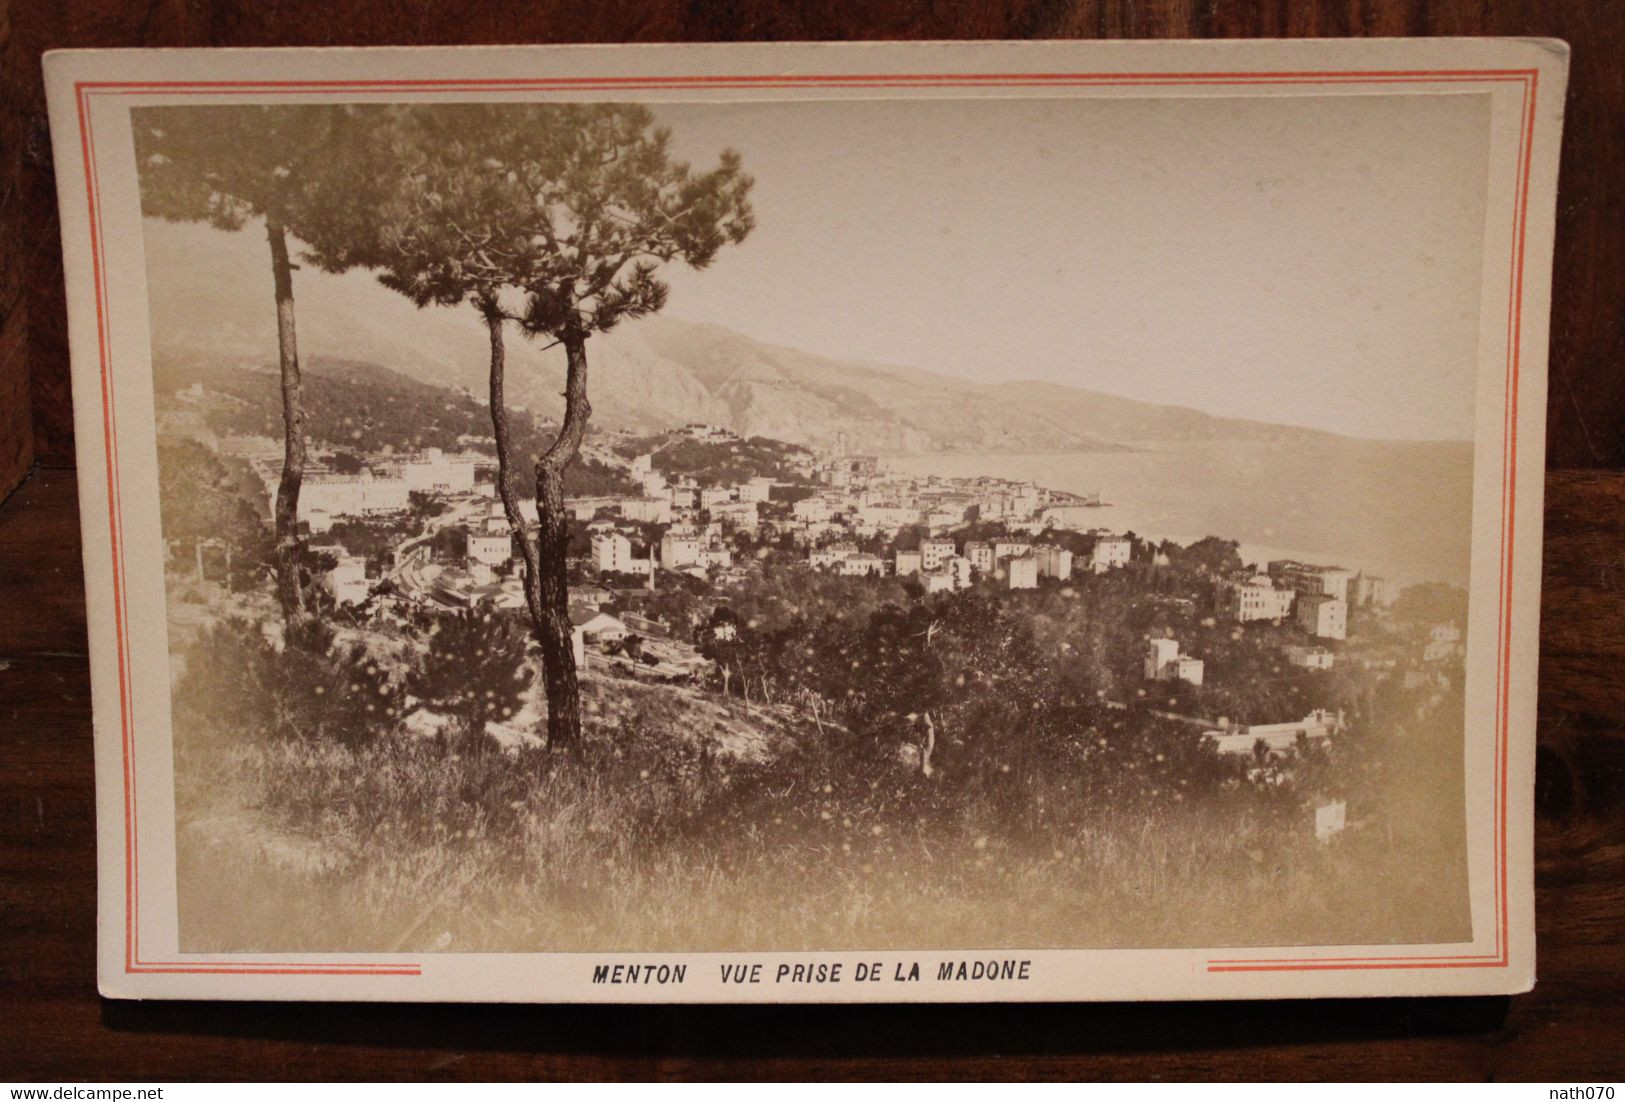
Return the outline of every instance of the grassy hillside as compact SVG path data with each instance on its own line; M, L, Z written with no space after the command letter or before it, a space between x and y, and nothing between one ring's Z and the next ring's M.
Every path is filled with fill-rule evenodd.
M784 713L681 689L588 679L585 704L597 720L579 766L534 752L462 754L432 740L396 739L358 748L311 742L204 744L180 730L177 804L182 946L188 951L740 951L941 946L1155 946L1431 940L1466 932L1427 880L1455 874L1449 862L1421 845L1400 860L1376 833L1356 834L1330 850L1306 831L1282 831L1256 801L1235 790L1202 802L1096 803L1020 826L1033 810L1072 807L1076 774L1043 777L1020 813L998 789L957 800L898 758L857 752L836 729L814 730Z
M476 451L495 458L489 407L461 389L424 383L380 365L364 361L313 357L305 364L303 373L307 439L313 443L365 455L433 449ZM200 382L208 392L201 411L212 429L219 434L256 434L280 439L283 429L279 376L271 366L244 366L192 354L170 353L155 359L154 378L160 409L179 390ZM635 485L615 469L579 459L566 483L567 494L635 493ZM537 419L524 411L509 411L516 455L529 458L539 453L558 426ZM532 493L534 478L529 460L518 463L516 473L522 492Z
M759 476L787 482L796 479L795 461L809 457L809 451L801 446L763 437L734 441L699 441L677 433L666 433L622 442L615 447L618 453L629 457L647 453L652 454L655 468L670 477L690 477L706 485L735 483Z

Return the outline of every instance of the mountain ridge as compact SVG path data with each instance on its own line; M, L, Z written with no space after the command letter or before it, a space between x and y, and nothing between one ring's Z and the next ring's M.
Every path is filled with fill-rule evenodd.
M1269 440L1279 442L1357 440L1324 430L1219 416L1189 407L1156 404L1050 381L978 382L917 367L846 360L763 341L717 324L660 316L624 324L588 343L594 423L645 433L697 422L721 425L743 436L766 436L801 445L875 453L1120 451L1173 441ZM360 271L336 276L304 268L295 277L301 351L310 359L373 363L419 382L485 394L490 349L472 307L416 307ZM204 227L149 226L146 241L155 358L177 352L260 366L275 362L276 337L269 273L251 234L222 234ZM508 342L509 405L557 420L564 378L563 351L516 338Z

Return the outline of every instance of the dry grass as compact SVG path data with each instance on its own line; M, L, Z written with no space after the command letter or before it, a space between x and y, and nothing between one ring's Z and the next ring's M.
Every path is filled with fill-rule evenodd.
M587 686L591 735L581 762L564 762L535 750L463 752L433 740L392 737L356 749L301 741L235 742L183 738L177 748L181 933L186 951L490 951L1226 945L1451 940L1466 938L1465 885L1456 849L1381 828L1349 832L1329 845L1314 841L1301 799L1231 785L1197 799L1106 804L1060 776L1032 776L1000 788L954 788L950 779L923 780L892 754L803 728L788 718L690 691L597 682Z

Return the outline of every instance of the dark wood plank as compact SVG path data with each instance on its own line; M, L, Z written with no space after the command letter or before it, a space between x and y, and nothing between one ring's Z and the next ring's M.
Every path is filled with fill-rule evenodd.
M0 658L41 654L86 654L85 615L76 480L70 470L36 469L0 510Z
M1618 518L1625 513L1625 487L1615 472L1575 472L1563 477L1561 493L1548 502L1543 588L1545 614L1541 628L1543 705L1553 708L1575 708L1616 726L1625 724L1625 676L1607 656L1615 650L1596 641L1618 636L1625 624L1625 544L1622 540Z
M26 349L26 329L22 322L24 313L16 299L7 307L0 306L0 373L0 501L4 500L26 476L34 460L34 446Z
M1590 614L1585 605L1625 599L1625 572L1609 568L1625 546L1625 473L1554 473L1548 478L1547 577L1538 772L1537 875L1540 982L1532 994L1511 998L1114 1006L787 1008L600 1008L116 1003L100 1001L94 990L94 842L89 693L82 637L78 559L73 477L45 471L0 510L0 605L22 607L57 625L18 635L14 616L0 634L0 878L0 1004L8 1009L0 1040L0 1068L16 1079L366 1078L399 1079L616 1078L1332 1078L1617 1079L1625 1068L1625 943L1625 755L1616 685L1599 673L1625 662L1625 617ZM50 533L32 542L16 533Z
M563 42L1159 37L1275 37L1371 35L1541 35L1567 39L1574 49L1560 187L1552 344L1549 452L1553 467L1625 467L1625 329L1619 309L1625 297L1625 220L1618 217L1625 195L1625 68L1625 5L1596 0L1557 4L1533 0L1306 0L1302 3L1169 0L1124 5L1087 0L1010 0L1001 4L887 0L857 5L821 0L751 0L721 5L675 0L611 0L590 4L548 0L527 4L437 5L419 0L289 0L279 3L90 0L69 4L17 4L11 8L9 34L0 34L0 111L9 174L16 176L8 248L0 248L1 284L20 282L28 304L26 355L31 368L35 449L42 463L72 464L72 424L56 213L38 58L49 47L384 45Z
M22 263L16 251L27 248L26 215L22 194L26 172L24 159L9 152L22 148L28 115L16 109L8 97L0 111L0 149L7 152L0 164L0 258L0 322L0 502L19 484L34 460L34 441L31 406L26 275L35 265ZM0 44L0 54L9 63L5 46ZM0 43L8 38L0 29Z

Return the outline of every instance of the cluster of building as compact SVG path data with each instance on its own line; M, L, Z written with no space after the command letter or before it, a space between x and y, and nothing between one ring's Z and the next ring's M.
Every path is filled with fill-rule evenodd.
M736 442L740 439L737 433L724 427L703 423L687 423L678 432L687 438L703 442L720 443Z
M1083 496L1044 489L1031 483L984 477L954 479L935 476L905 476L882 471L873 456L845 456L813 463L811 478L824 488L792 505L790 528L798 542L812 547L835 538L864 537L918 525L937 535L972 520L1001 522L1008 530L1034 536L1052 529L1085 529L1083 510L1099 506L1098 495Z
M1066 578L1074 573L1073 552L1042 538L1059 530L1085 531L1083 510L1098 506L1098 498L1053 492L1030 483L985 477L957 479L887 475L873 456L839 456L816 465L813 476L827 488L793 503L788 527L795 541L808 547L809 563L850 575L917 576L929 592L965 588L981 577L1001 577L1010 589L1036 588L1041 577ZM1103 529L1093 529L1094 547L1085 568L1098 573L1129 563L1132 541ZM887 557L860 552L855 540L890 535L904 528L920 528L925 534L917 549L899 550ZM956 541L948 534L972 521L996 521L1012 534L1002 539Z
M1300 744L1315 745L1330 739L1344 724L1344 714L1324 709L1314 709L1301 720L1275 724L1229 725L1221 721L1219 727L1204 732L1204 737L1213 741L1218 752L1223 754L1280 756L1292 753Z
M1218 601L1220 609L1237 622L1265 621L1278 622L1291 618L1306 632L1317 637L1338 640L1346 639L1350 607L1388 608L1398 596L1397 587L1387 578L1333 566L1315 565L1292 560L1276 560L1269 563L1266 572L1229 578L1220 585ZM1311 665L1319 659L1305 656L1305 661L1294 664Z
M952 538L935 535L922 539L916 549L898 549L888 557L860 551L855 542L841 541L810 549L806 558L811 566L850 576L878 576L917 577L928 593L965 589L981 578L1002 579L1008 589L1036 589L1041 578L1066 579L1074 575L1074 552L1060 545L1015 537L957 542ZM1132 549L1131 540L1100 528L1094 532L1094 546L1082 565L1089 571L1097 574L1129 563Z
M577 667L585 666L589 645L601 656L600 660L634 666L656 677L676 680L690 677L708 664L696 647L674 638L669 628L660 622L629 612L610 613L589 597L582 596L571 601L569 609Z
M767 477L753 477L728 485L701 485L691 478L672 478L655 468L651 453L632 458L625 471L641 490L637 495L578 497L568 503L574 517L590 525L592 566L600 571L647 575L658 569L704 572L731 569L734 560L726 539L730 532L760 533L768 504L794 497L770 513L773 532L806 549L810 564L850 576L917 576L931 592L966 588L978 576L1004 576L1011 588L1034 588L1042 577L1068 578L1073 570L1071 551L1056 546L1034 546L1032 536L1077 524L1076 510L1098 504L1098 499L1055 493L1030 484L990 478L958 479L900 477L887 474L873 456L804 457L796 473L823 488L807 495L804 483L781 497L776 491L792 488ZM917 549L883 557L861 551L857 541L919 526L930 535ZM1100 530L1087 568L1099 572L1128 563L1132 548L1128 539ZM1009 531L1029 534L996 541L969 541L961 548L944 534L973 520L1000 520ZM732 433L713 426L689 425L680 433L699 441L737 440ZM534 522L534 504L521 505L526 519ZM652 539L646 525L664 526Z
M469 453L446 453L437 447L409 455L369 460L357 471L338 471L332 453L319 454L307 464L299 496L299 519L316 535L328 531L338 521L381 516L408 510L413 493L451 495L473 493L479 456ZM229 436L218 442L219 453L245 460L263 483L268 497L274 501L280 483L283 459L283 444L265 436Z
M710 526L684 525L671 527L664 531L657 543L642 543L613 526L613 521L598 520L591 538L591 566L601 572L641 575L650 575L658 568L674 571L703 574L713 569L726 569L733 565L733 550L719 541L719 533Z
M1204 665L1202 660L1190 655L1181 654L1180 644L1176 639L1164 637L1150 640L1144 663L1145 680L1158 681L1180 680L1198 686L1203 683Z
M567 508L587 533L588 565L602 575L645 577L652 589L657 570L684 572L724 581L735 568L732 536L763 531L803 549L810 566L846 576L913 578L926 593L957 592L989 579L1010 590L1036 590L1043 581L1123 569L1135 559L1133 539L1089 523L1099 497L1061 494L1027 483L987 477L952 479L891 474L871 455L787 458L797 477L792 486L761 476L717 486L657 471L652 453L625 459L608 450L599 459L620 464L635 489L621 494L569 498ZM317 535L348 519L380 518L410 510L414 494L437 496L449 505L422 531L394 545L392 583L408 605L457 609L486 605L518 612L526 606L515 540L493 485L477 481L481 455L428 449L414 454L371 456L356 470L339 470L333 454L318 455L305 472L299 516ZM1390 580L1366 572L1282 559L1259 571L1221 579L1217 610L1234 622L1293 622L1309 636L1281 647L1285 660L1295 669L1329 671L1340 656L1323 642L1346 639L1350 609L1389 607L1399 594ZM569 614L576 665L622 666L672 681L692 678L709 665L696 646L675 637L669 626L624 610L626 600L601 584L571 585ZM1317 708L1295 722L1244 725L1180 715L1222 754L1251 756L1266 773L1270 762L1331 739L1344 722L1338 714ZM281 476L282 444L267 437L211 437L191 390L168 416L165 429L249 462L273 499ZM368 577L366 562L329 538L311 547L334 560L322 581L338 605L361 605L376 591L382 579ZM1146 640L1143 679L1153 683L1204 685L1205 662L1172 637ZM1429 684L1449 673L1440 664L1463 653L1459 627L1444 623L1411 640L1428 668L1406 671L1406 685ZM1316 836L1327 838L1345 825L1344 803L1332 800L1316 810ZM697 424L678 430L683 437L708 444L737 441L729 430ZM460 527L465 537L462 562L445 561L445 527ZM998 537L967 539L965 526L996 521ZM537 506L529 499L517 503L521 519L534 526ZM882 555L863 550L887 542L903 545ZM726 621L713 627L715 639L737 630ZM907 528L920 533L903 539L889 539Z
M1460 628L1454 623L1430 625L1427 637L1423 644L1421 655L1423 661L1429 663L1441 662L1462 657L1464 650Z

